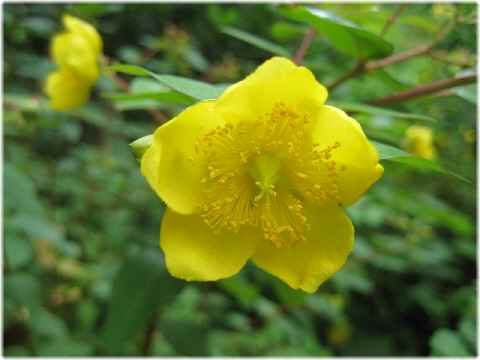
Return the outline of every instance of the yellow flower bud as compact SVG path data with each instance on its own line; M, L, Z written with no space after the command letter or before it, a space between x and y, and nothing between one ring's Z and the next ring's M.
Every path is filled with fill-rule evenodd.
M51 98L51 107L56 110L68 110L82 105L87 102L90 93L90 89L97 80L100 73L98 61L102 51L103 44L100 36L93 26L77 18L64 14L63 21L66 30L54 36L51 42L50 51L52 59L60 68L48 75L45 87L45 91Z
M436 151L433 144L433 132L431 128L417 125L413 125L408 128L405 135L404 144L405 149L411 153L430 160L434 158L436 154Z

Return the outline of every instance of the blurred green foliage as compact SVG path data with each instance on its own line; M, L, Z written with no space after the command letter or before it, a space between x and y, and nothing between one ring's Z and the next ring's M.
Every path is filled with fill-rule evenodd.
M350 104L344 108L355 115L371 138L400 147L406 128L416 122L433 127L440 165L475 182L476 110L476 85L457 88L440 96L431 96L392 106L392 110L365 109L365 101L474 69L476 49L474 4L417 4L408 6L383 38L378 35L397 8L394 4L333 4L316 6L315 10L268 5L86 4L4 4L4 272L4 352L6 356L105 355L267 355L274 356L369 355L476 355L476 258L475 221L476 195L474 186L452 177L385 162L385 176L363 199L348 210L356 229L356 248L343 269L311 296L293 290L269 275L249 265L235 277L215 283L184 283L167 275L157 240L164 206L143 180L127 144L155 130L151 109L173 116L192 100L169 90L163 84L147 78L128 78L131 93L127 93L105 72L89 105L66 114L50 110L41 85L52 65L48 56L49 38L61 28L60 17L65 11L93 23L104 38L105 54L116 62L142 66L158 74L178 75L216 84L232 83L242 78L273 53L294 54L308 26L314 26L318 32L303 62L327 85L354 67L357 59L378 58L430 42L448 22L456 24L432 52L349 80L330 93L331 102Z

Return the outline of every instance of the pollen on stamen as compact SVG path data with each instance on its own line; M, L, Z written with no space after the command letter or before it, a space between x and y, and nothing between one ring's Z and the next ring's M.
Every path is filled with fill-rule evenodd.
M305 239L305 232L308 226L302 201L284 189L277 188L277 176L255 182L249 174L249 170L257 159L265 154L285 163L295 163L301 160L304 149L303 145L308 133L308 126L311 122L310 117L286 103L280 102L274 105L271 112L264 114L254 121L247 121L219 126L200 138L195 148L196 160L207 164L202 181L204 189L204 199L199 209L202 219L217 233L225 229L236 231L246 225L258 227L265 239L278 247L292 245ZM328 161L324 155L330 151L330 148L313 156L312 164L316 161L323 164L323 169ZM301 179L307 181L311 173L299 171L297 175ZM312 195L321 190L316 196L324 197L326 191L322 185L320 189L315 189Z

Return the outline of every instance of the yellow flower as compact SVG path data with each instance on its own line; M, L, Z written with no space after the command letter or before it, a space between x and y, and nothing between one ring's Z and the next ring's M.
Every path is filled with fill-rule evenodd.
M307 68L297 66L285 58L276 57L267 61L248 77L228 88L218 100L198 102L155 131L152 144L141 158L141 171L151 186L168 206L162 222L160 244L165 254L167 268L173 276L187 280L212 281L235 275L250 258L257 266L280 278L293 288L313 292L327 279L341 268L353 247L354 229L342 206L354 203L383 173L376 150L368 141L359 124L339 109L325 105L327 91Z
M62 69L50 73L47 78L45 89L46 94L51 98L50 105L53 109L60 110L66 110L78 107L88 101L90 90L90 84L70 70L66 69Z
M51 107L57 110L68 110L82 105L88 100L90 89L97 80L100 73L98 61L102 51L102 39L94 27L84 21L68 15L64 15L63 20L66 31L54 36L51 42L50 52L54 62L59 66L59 70L53 72L48 75L45 91L51 98Z
M404 146L406 150L414 154L419 156L430 160L434 158L436 153L433 143L433 132L431 128L423 126L417 125L413 125L408 128L406 132L404 142Z
M97 80L99 75L98 58L102 51L102 42L101 38L95 29L89 24L69 15L64 15L63 20L64 25L67 31L61 33L54 36L51 43L51 55L54 61L58 66L68 68L72 71L76 72L79 76L83 77L93 83Z

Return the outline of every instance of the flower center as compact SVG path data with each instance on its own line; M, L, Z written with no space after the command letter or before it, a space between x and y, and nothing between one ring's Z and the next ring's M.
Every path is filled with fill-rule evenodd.
M281 166L281 162L280 159L268 153L260 155L254 162L253 165L248 172L254 181L256 186L259 188L259 194L253 199L257 201L266 196L276 196L275 185L278 179Z
M202 137L196 145L198 160L206 163L206 174L202 181L204 185L204 200L200 208L201 218L216 232L226 229L237 232L243 226L254 226L261 230L265 239L272 242L276 247L289 246L305 238L305 231L308 226L304 211L304 201L317 203L336 198L337 189L336 180L336 164L331 159L332 152L340 145L335 144L320 151L309 139L309 133L311 121L308 116L282 103L277 103L269 114L264 114L254 121L245 121L218 127Z

